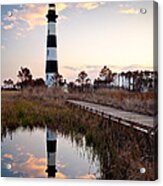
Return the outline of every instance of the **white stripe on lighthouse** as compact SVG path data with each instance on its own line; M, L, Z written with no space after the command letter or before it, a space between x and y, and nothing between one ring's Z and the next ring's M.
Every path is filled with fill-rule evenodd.
M54 22L49 22L48 25L48 35L56 35L56 23Z
M55 166L56 164L56 152L52 153L51 151L48 155L48 166Z
M55 47L48 47L47 50L47 60L48 60L51 61L49 60L56 61L57 59L57 51Z
M52 129L47 128L47 141L56 141L57 137L57 134L51 130Z

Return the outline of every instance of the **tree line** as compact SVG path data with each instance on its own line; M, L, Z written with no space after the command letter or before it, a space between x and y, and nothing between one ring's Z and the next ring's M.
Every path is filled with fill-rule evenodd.
M104 66L100 71L98 77L92 82L88 74L84 71L79 72L78 76L77 77L74 81L72 81L67 84L66 81L61 74L57 74L54 78L57 80L55 86L61 87L65 85L66 84L67 85L69 90L72 91L86 92L94 90L100 88L118 88L125 89L131 91L137 91L152 90L157 89L158 76L156 71L146 71L148 70L142 71L130 71L118 73L112 72L113 71L106 66ZM15 85L12 79L8 79L3 81L5 90L6 89L21 89L25 88L29 86L33 87L40 86L46 86L45 81L41 78L39 78L33 79L33 77L30 70L26 67L21 67L19 71L17 76L19 80Z
M43 78L39 78L33 79L33 76L29 68L25 67L21 67L19 71L18 72L17 76L19 80L18 80L15 84L13 80L9 78L10 79L5 79L3 82L4 86L1 88L3 89L16 90L25 88L31 86L29 87L46 86L45 83L45 82ZM57 86L63 86L65 84L65 80L64 80L62 75L58 74L53 78L56 78L57 80Z
M136 91L140 92L142 91L157 90L158 75L156 71L146 71L148 70L142 71L132 71L122 72L118 73L114 72L106 66L104 66L100 71L98 77L91 84L91 79L89 78L87 72L83 71L78 74L78 78L73 82L70 82L69 85L70 89L73 90L75 89L81 91L91 91L92 89L105 88L111 88L124 89L130 91Z

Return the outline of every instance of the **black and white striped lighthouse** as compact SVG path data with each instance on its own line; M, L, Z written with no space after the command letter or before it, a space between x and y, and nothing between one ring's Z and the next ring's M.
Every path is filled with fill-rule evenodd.
M46 131L47 135L46 137L47 141L47 168L46 172L48 173L48 177L55 177L56 175L57 170L56 167L56 159L57 143L57 136L55 132L49 128L45 129L48 131Z
M57 14L56 16L55 4L49 4L49 8L47 16L46 16L48 20L48 27L47 44L47 51L46 68L46 85L49 87L55 86L57 82L56 81L57 76L58 72L57 52L57 46L56 29L56 20L58 16Z

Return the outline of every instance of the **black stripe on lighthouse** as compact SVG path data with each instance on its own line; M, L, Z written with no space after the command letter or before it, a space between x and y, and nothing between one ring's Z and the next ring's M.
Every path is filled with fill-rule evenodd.
M55 60L51 61L53 60L49 61L47 61L46 69L46 73L55 73L53 72L58 73L58 68L57 61Z
M54 35L48 35L47 42L47 47L55 47L56 48L57 47L56 36Z
M50 152L56 152L57 141L56 140L54 141L47 141L47 151Z

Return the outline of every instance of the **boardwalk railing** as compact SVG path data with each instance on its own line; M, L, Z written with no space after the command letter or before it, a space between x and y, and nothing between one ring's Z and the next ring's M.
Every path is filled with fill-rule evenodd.
M83 101L71 100L67 100L67 104L74 106L76 106L93 114L95 114L101 117L110 121L114 121L115 122L126 126L131 127L142 132L149 133L147 134L153 135L157 132L158 128L157 122L157 118L156 117L148 116L130 112L124 111L123 111L106 106L104 106L97 104Z

